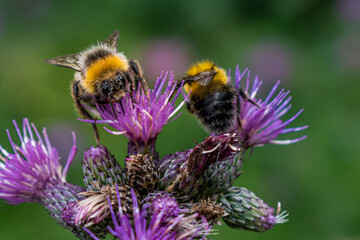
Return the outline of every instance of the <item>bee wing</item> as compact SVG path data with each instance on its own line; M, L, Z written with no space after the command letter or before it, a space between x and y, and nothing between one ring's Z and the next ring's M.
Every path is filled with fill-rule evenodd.
M117 45L119 37L119 33L117 29L116 31L111 34L108 38L101 42L103 43L110 47L111 48L115 49L115 50L117 49Z
M66 55L63 55L52 59L46 60L45 61L53 65L65 67L70 68L76 71L80 71L80 67L78 63L78 59L77 54L70 54Z
M207 86L212 80L216 74L216 71L214 70L210 70L208 71L204 71L197 75L184 77L183 80L185 80L185 82L190 81L194 81L203 86Z

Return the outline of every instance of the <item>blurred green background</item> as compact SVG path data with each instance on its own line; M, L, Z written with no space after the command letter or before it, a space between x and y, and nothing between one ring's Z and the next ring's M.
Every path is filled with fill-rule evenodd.
M262 234L232 229L224 225L220 227L219 235L210 238L217 239L318 239L345 240L360 239L360 193L359 189L360 177L359 130L360 114L360 0L303 0L189 1L119 1L23 0L7 1L1 0L0 5L0 142L5 148L10 148L5 131L8 127L15 136L12 119L19 121L26 116L40 128L46 126L54 147L58 147L64 160L71 146L71 130L75 131L78 139L79 153L69 172L68 181L82 185L81 159L83 150L94 143L89 126L78 121L69 92L73 71L46 64L43 60L67 53L74 53L104 39L117 28L120 33L119 49L129 56L141 62L147 79L152 80L163 70L172 70L180 76L193 61L204 59L213 59L223 67L234 69L237 63L241 68L250 67L253 76L258 75L265 81L258 96L264 97L277 79L282 79L281 86L291 90L293 109L285 116L289 118L301 108L305 109L292 126L310 125L309 129L301 133L279 137L283 139L308 135L305 141L287 146L271 145L255 149L250 159L246 160L241 177L236 181L236 185L249 188L274 208L279 200L284 208L290 212L290 221ZM59 227L42 206L32 203L11 206L0 201L0 239L74 239L71 233ZM157 146L161 156L192 147L195 141L200 142L207 134L197 124L197 120L183 109L183 115L163 130L159 137ZM126 150L125 137L113 136L101 130L102 141L121 161Z

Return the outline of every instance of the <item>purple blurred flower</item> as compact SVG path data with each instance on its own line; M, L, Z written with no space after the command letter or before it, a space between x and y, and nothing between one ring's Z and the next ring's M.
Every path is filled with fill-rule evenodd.
M20 145L16 145L10 136L9 129L7 132L14 153L8 153L4 148L0 146L0 150L3 156L0 155L0 198L4 199L11 204L19 204L23 202L40 202L43 198L47 198L46 193L48 186L60 185L67 182L65 179L70 165L74 158L77 150L75 143L75 135L73 132L73 144L66 164L63 170L60 164L60 158L56 149L52 147L48 138L45 128L43 130L44 141L33 123L30 127L28 119L23 119L23 134L14 120L14 125L21 143Z
M147 44L146 48L143 53L142 60L142 65L145 73L148 79L155 79L161 71L166 70L172 70L176 76L178 76L184 73L190 59L189 54L189 50L185 43L181 39L175 38L167 38L163 39L157 39Z
M292 52L290 48L276 41L267 41L261 43L256 46L248 53L250 60L250 65L252 70L257 73L261 76L266 76L268 80L275 81L279 79L288 79L293 67L293 63L294 57Z
M338 0L336 8L341 18L349 22L360 23L360 1L358 0Z
M118 194L118 199L119 207L118 205L119 212L115 213L109 201L110 209L114 227L108 226L110 233L121 240L179 240L186 239L190 240L202 236L203 240L210 230L205 219L201 219L200 223L197 219L199 215L195 214L190 218L183 215L179 215L166 222L161 221L166 210L166 208L158 214L154 214L148 222L145 216L147 211L146 207L140 210L134 190L131 189L133 205L133 219L130 219L129 215L125 215L122 210L121 201ZM92 237L97 240L99 239L91 232L88 229L84 228L90 235ZM192 229L188 227L192 225Z
M334 56L335 66L342 68L345 71L355 71L355 72L359 71L360 67L360 34L356 33L350 33L340 37L338 38L334 48ZM355 80L354 78L349 78L350 81L352 79Z
M73 122L61 119L54 122L46 126L48 138L52 140L51 141L52 145L56 146L56 148L60 156L66 156L68 152L72 145L71 137L72 136L68 134L74 129L77 129L76 134L76 139L77 145L79 149L86 144L84 144L84 133L80 131L79 126L80 123ZM60 161L61 164L65 164L66 160L62 158ZM72 164L78 165L82 164L81 163L81 162L75 162Z
M238 65L235 73L235 87L238 88L243 77L247 72L245 91L249 93L249 97L255 101L261 106L261 109L248 102L246 102L242 99L240 100L241 108L240 118L242 125L242 129L238 126L235 128L238 129L238 134L242 140L242 146L246 148L263 145L268 143L279 144L288 144L298 142L306 138L306 135L299 138L288 140L274 140L281 134L300 131L307 128L309 126L305 126L293 128L285 128L304 110L302 109L291 118L284 122L280 118L288 112L291 107L289 103L292 97L288 96L290 91L285 91L282 89L274 98L273 96L280 82L278 81L264 100L260 99L256 99L256 95L262 83L257 76L255 78L250 91L250 72L246 68L242 73L239 69Z

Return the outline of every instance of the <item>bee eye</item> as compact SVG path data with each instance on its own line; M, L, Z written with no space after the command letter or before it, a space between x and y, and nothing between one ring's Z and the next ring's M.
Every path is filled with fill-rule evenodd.
M115 81L118 85L119 84L123 82L124 81L124 77L120 74L117 74Z

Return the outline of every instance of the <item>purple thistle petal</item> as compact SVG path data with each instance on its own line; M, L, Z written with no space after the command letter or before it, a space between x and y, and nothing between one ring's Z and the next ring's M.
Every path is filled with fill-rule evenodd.
M92 123L107 124L117 130L115 131L109 130L108 128L104 128L109 132L118 135L124 135L128 138L130 142L145 144L149 141L156 138L161 131L163 126L169 123L172 117L178 112L180 108L185 102L184 100L178 108L174 103L181 92L181 88L177 89L176 88L177 81L174 81L174 76L171 72L169 78L167 73L160 75L156 82L155 88L149 90L149 100L144 92L139 89L134 91L133 94L134 101L130 98L130 94L121 99L121 103L112 103L116 113L115 115L110 104L96 105L97 113L101 116L102 120L88 120L84 119L80 121ZM122 108L124 109L124 113L122 112Z
M179 215L178 211L172 218L168 218L164 222L164 213L168 211L167 209L163 209L160 213L155 213L147 220L146 215L149 206L144 206L141 210L134 190L131 189L133 209L133 218L131 219L128 214L125 215L122 210L118 188L116 186L118 198L118 207L119 211L115 212L110 200L108 198L109 208L111 213L111 217L113 222L113 226L108 226L108 231L118 239L123 240L181 240L189 240L198 239L200 235L203 239L210 232L210 228L205 219L200 222L196 219L200 216L197 213L187 217L183 214ZM88 229L84 228L90 235L93 239L99 239L92 233Z
M147 213L146 214L146 218L150 218L154 215L159 215L159 217L158 221L165 222L167 222L179 215L182 212L176 199L173 195L165 191L160 191L156 190L155 192L151 193L148 194L142 201L143 208L146 208ZM160 217L161 214L161 219Z
M252 104L241 99L240 102L241 105L240 120L242 124L242 130L237 124L236 130L243 141L242 146L248 148L255 146L259 146L270 143L277 144L288 144L300 141L306 138L305 136L291 140L274 140L281 134L300 131L306 129L307 126L292 128L286 128L290 123L294 121L303 110L302 110L286 121L284 121L280 118L287 113L291 107L289 103L292 97L288 97L289 91L280 90L280 91L274 98L274 95L280 83L280 80L276 83L263 102L262 99L256 99L256 95L262 83L256 76L250 88L250 72L246 69L242 72L240 71L238 65L235 74L235 87L239 88L242 77L247 73L245 91L251 90L248 94L251 99L261 106L261 109Z
M73 145L71 149L69 154L68 159L65 166L62 174L62 179L63 177L64 181L67 175L67 173L71 164L75 157L77 150L76 141L76 137L74 132L72 132L73 140Z
M4 199L11 204L19 204L23 202L33 201L38 202L44 197L46 186L65 182L66 174L71 163L74 158L76 152L75 135L74 135L74 143L65 168L62 172L62 167L60 164L60 158L56 149L52 147L44 128L43 133L44 141L33 123L30 125L28 119L23 119L23 135L15 121L13 122L20 141L21 145L16 145L13 141L8 130L7 131L12 148L14 153L8 153L5 149L0 146L1 151L3 156L0 155L0 198Z
M94 240L100 240L98 237L97 238L95 234L94 234L89 230L85 227L81 228L86 231Z

